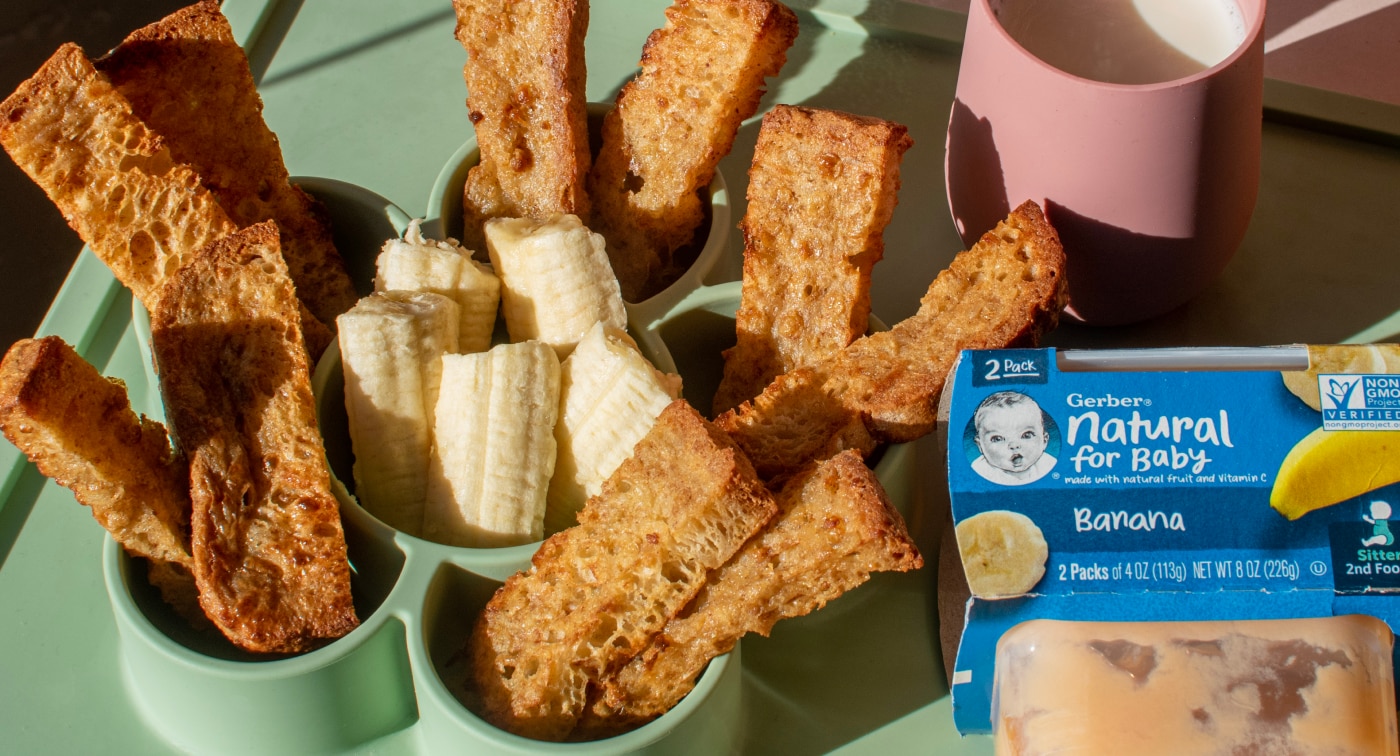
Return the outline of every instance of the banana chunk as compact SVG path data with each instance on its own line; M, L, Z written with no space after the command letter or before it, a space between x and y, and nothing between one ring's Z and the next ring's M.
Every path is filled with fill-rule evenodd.
M959 522L955 527L956 538L970 589L974 595L984 598L1014 597L1030 592L1043 576L1048 556L1048 546L1041 530L1030 518L1020 513L1006 510L993 510L974 515Z
M617 329L626 329L627 321L620 288L609 261L602 236L591 232L575 215L556 215L544 221L499 218L487 221L484 227L487 248L492 265L502 282L502 310L512 342L537 339L554 347L560 359L565 358L596 321Z
M403 239L389 239L376 260L375 291L380 292L397 290L432 292L446 296L457 304L459 311L458 342L447 351L461 353L481 352L490 348L500 299L501 281L489 267L472 259L471 252L452 239L438 241L426 239L420 230L419 219L410 223Z
M649 431L664 408L680 396L681 376L659 372L638 350L634 341L622 331L596 322L561 366L561 408L555 431L559 457L548 489L545 530L555 532L576 525L576 515L589 497L599 494L603 483L632 452L635 445Z
M430 540L454 546L489 547L527 543L542 539L547 487L555 466L556 444L553 431L559 411L560 365L554 350L539 340L497 345L487 352L463 355L445 355L442 359L442 386L433 417L434 450L431 459L423 535Z
M336 320L345 380L345 400L355 461L353 469L357 498L366 509L391 527L416 535L421 532L431 449L431 412L436 403L441 379L441 357L458 343L459 308L451 299L437 293L388 291L367 296Z

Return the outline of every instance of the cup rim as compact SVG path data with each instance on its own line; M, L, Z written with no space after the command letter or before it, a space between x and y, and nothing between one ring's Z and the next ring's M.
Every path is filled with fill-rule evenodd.
M1180 88L1213 77L1223 70L1230 67L1256 47L1262 52L1261 42L1268 0L1233 0L1244 15L1249 12L1240 2L1258 2L1258 10L1252 19L1247 19L1248 23L1243 39L1225 58L1213 65L1188 75L1164 81L1132 84L1099 81L1065 71L1045 61L1028 50L1006 31L991 7L992 0L972 0L975 6L969 9L969 15L979 11L986 16L993 33L1004 43L1011 46L1033 65L1051 74L1110 91L1139 92L1148 92Z

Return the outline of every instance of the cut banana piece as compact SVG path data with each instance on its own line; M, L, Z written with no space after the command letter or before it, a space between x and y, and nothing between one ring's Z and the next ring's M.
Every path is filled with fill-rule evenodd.
M345 381L345 401L355 462L353 469L357 498L365 508L389 526L417 536L421 531L431 448L431 411L436 403L441 377L441 357L458 343L458 307L452 300L434 292L388 292L370 294L336 319Z
M559 410L560 364L553 349L539 340L497 345L483 354L445 355L442 359L442 386L433 417L434 442L424 522L424 536L430 540L454 546L489 547L528 543L542 539L546 492L555 465L556 447L553 431Z
M458 342L448 351L462 353L480 352L490 348L499 304L501 289L500 280L490 268L472 259L470 252L451 239L443 241L428 240L421 233L418 220L413 220L402 239L391 239L385 243L376 261L375 291L429 291L446 296L454 301L459 309Z
M490 260L502 284L502 310L512 342L538 339L553 346L563 360L596 321L617 329L626 329L626 313L618 284L607 255L603 238L587 229L575 215L557 215L545 221L500 218L487 221L483 227Z
M956 524L955 534L969 586L973 595L984 598L1002 598L1018 596L1030 592L1044 574L1048 553L1048 546L1041 530L1031 519L1020 513L1004 510L993 510L974 515Z
M595 323L561 367L561 411L554 430L558 448L558 460L549 487L545 523L546 532L556 532L577 524L576 515L588 498L600 492L602 484L633 451L634 446L651 428L664 408L680 396L681 378L658 371L641 353L625 331Z
M1309 512L1335 504L1400 481L1400 431L1328 430L1318 428L1300 440L1285 457L1275 478L1270 498L1271 506L1291 521Z

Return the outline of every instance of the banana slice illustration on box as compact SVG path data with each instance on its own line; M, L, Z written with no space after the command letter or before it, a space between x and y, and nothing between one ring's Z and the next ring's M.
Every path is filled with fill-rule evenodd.
M600 492L602 484L631 453L637 442L650 431L661 411L680 395L681 376L662 373L652 365L623 331L596 322L561 366L561 410L554 432L558 447L557 462L548 492L545 527L549 533L577 525L576 516L587 498Z
M628 324L619 285L608 258L603 237L591 231L574 215L557 215L543 221L515 218L500 218L487 221L483 228L492 265L502 284L502 310L511 342L538 339L553 346L562 361L595 323L623 330Z
M1400 373L1400 345L1390 344L1349 344L1345 345L1308 345L1309 367L1304 371L1283 371L1281 375L1285 387L1314 410L1321 411L1321 401L1318 383L1318 374L1376 374L1390 372Z
M458 343L458 306L445 296L430 292L396 292L373 293L337 318L338 338L345 379L345 400L355 460L353 470L358 501L389 526L416 535L421 529L431 446L431 409L436 405L441 377L441 357Z
M1275 478L1270 498L1271 506L1291 521L1308 513L1361 495L1369 491L1400 481L1400 431L1339 430L1334 432L1318 428L1299 441L1285 457Z
M1028 517L1020 513L1006 510L991 510L968 517L956 525L955 534L971 594L983 598L1008 598L1029 593L1043 576L1048 556L1048 545L1040 528Z
M452 240L437 241L426 239L419 228L420 221L414 219L402 239L389 239L376 259L375 291L380 292L396 290L409 291L428 291L443 295L456 302L459 309L458 341L449 351L460 353L483 352L491 347L501 292L501 281L489 267L472 259L471 252Z
M522 544L542 539L547 488L557 460L554 428L559 411L560 365L553 347L534 340L495 346L487 352L442 356L442 383L433 417L432 434L434 441L424 515L424 538L453 546L488 547Z

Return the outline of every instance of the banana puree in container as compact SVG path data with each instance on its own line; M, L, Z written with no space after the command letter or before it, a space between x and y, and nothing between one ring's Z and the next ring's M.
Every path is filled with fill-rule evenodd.
M1394 681L1390 673L1393 634L1381 620L1362 615L1301 619L1210 622L1070 622L1034 620L1015 626L999 642L994 713L997 755L1041 753L1082 756L1129 752L1137 756L1218 753L1332 753L1394 755L1397 751Z

